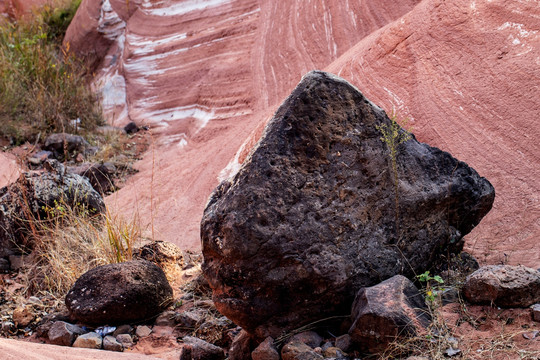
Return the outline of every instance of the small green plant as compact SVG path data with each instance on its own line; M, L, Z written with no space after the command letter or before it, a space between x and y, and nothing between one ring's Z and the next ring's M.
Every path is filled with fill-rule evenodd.
M381 134L380 140L385 143L388 149L388 154L391 164L394 188L395 215L397 232L399 233L399 181L397 161L398 151L398 146L403 143L411 139L411 133L401 127L397 120L397 115L394 110L389 117L391 123L383 123L379 125L376 125L376 128ZM407 121L402 119L403 126L407 126Z
M431 276L429 271L427 271L417 276L418 281L419 281L426 284L426 301L431 305L433 305L435 301L436 297L435 298L433 283L442 284L444 283L444 280L438 275Z

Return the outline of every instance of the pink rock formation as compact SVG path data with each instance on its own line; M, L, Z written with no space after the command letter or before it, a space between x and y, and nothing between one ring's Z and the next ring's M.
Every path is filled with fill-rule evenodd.
M14 157L5 153L0 153L0 187L4 187L13 182L19 177L20 173L20 169Z
M161 358L146 355L131 353L122 353L100 350L67 347L63 346L49 345L41 344L5 339L0 339L0 351L3 360L94 360L119 360L123 359L130 360L158 360Z
M493 183L497 191L495 208L468 238L467 246L483 263L506 261L540 267L540 255L535 240L540 234L540 177L537 112L540 108L538 85L540 78L540 9L536 1L526 0L454 0L367 1L353 0L335 1L175 0L150 1L84 0L66 38L75 52L93 56L93 61L100 60L94 87L102 92L104 109L113 124L123 124L130 120L153 126L155 135L153 147L138 165L140 172L120 191L108 199L109 205L128 218L136 211L158 239L165 239L191 249L199 248L199 222L207 197L220 179L234 172L257 139L267 119L306 72L316 68L332 71L354 83L369 98L389 111L396 108L400 116L409 118L419 139L446 150L472 166Z

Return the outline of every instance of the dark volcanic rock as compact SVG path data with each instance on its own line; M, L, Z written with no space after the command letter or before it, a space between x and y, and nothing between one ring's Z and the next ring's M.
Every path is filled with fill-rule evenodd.
M397 274L414 275L435 264L441 252L458 252L462 246L462 236L471 231L491 208L495 196L493 186L470 167L443 151L418 142L414 137L397 146L398 208L396 212L393 168L388 149L377 126L390 126L391 122L382 110L370 102L355 88L344 80L323 72L312 72L306 75L269 122L261 139L238 173L218 186L210 198L201 223L202 250L204 257L203 270L213 290L214 301L218 310L249 332L262 339L332 315L347 313L357 291Z
M45 141L43 148L54 153L57 157L62 157L62 154L67 153L71 153L75 152L80 153L90 147L90 145L82 136L65 133L56 133L48 136Z
M65 174L61 171L60 173L24 173L15 183L0 189L0 228L4 231L0 231L0 256L10 255L12 249L19 252L21 248L33 246L29 241L28 235L31 231L31 227L37 219L46 219L52 214L50 210L60 206L66 206L76 209L84 208L92 214L102 213L105 209L105 205L102 196L96 192L86 178L73 174ZM60 170L64 170L60 163Z
M371 353L383 351L396 337L412 337L417 335L420 329L428 326L430 321L429 313L423 297L411 281L399 274L372 287L360 289L355 299L352 310L353 325L349 331L352 341L356 343L361 350Z
M89 271L81 276L67 294L65 302L71 316L82 323L91 324L109 324L128 323L152 318L164 310L172 300L173 292L162 270L153 263L142 260L100 266Z
M502 307L527 307L537 302L540 302L540 272L524 266L496 265L489 265L479 269L467 277L463 289L463 293L468 301L477 304L488 304L492 303Z
M116 171L116 167L111 163L94 164L90 163L86 163L79 166L73 167L69 167L68 170L69 173L73 173L88 178L93 188L102 194L108 193L114 191L115 187L113 177Z

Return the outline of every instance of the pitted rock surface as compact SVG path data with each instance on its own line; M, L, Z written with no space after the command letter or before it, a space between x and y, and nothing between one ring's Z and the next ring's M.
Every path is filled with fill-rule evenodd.
M163 311L172 301L173 292L162 270L153 263L143 260L135 260L122 263L99 266L83 274L75 283L66 296L66 305L72 317L85 324L114 324L127 323L149 319Z
M391 123L385 113L366 99L358 90L344 80L323 72L312 72L306 75L269 122L261 139L236 175L218 186L210 198L200 224L204 259L203 270L213 290L214 301L219 311L256 337L277 336L283 331L329 316L348 312L357 289L372 285L397 274L411 275L434 265L440 252L460 250L463 235L471 231L491 208L495 195L493 187L470 167L443 151L418 142L414 137L397 148L397 167L399 182L399 218L396 219L392 166L387 149L376 126Z

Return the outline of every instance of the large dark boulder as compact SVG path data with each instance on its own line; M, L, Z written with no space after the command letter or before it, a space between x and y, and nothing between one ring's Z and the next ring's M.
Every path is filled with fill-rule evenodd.
M269 122L262 137L238 173L218 186L209 199L201 224L202 249L204 257L203 270L213 290L213 298L218 310L250 333L262 339L332 315L347 314L357 291L398 274L409 276L422 272L436 263L441 253L456 252L462 248L462 237L473 229L491 208L495 195L493 187L473 169L445 152L418 142L414 137L397 146L395 168L386 144L381 141L381 126L390 127L392 123L382 110L370 102L354 87L345 81L327 73L317 71L307 74ZM398 178L397 207L396 200L394 167Z
M23 173L16 182L0 189L0 258L23 249L32 247L32 239L29 235L34 231L39 230L38 221L48 219L56 214L63 208L68 207L74 210L84 211L92 215L104 212L105 206L102 196L95 191L87 179L75 174L65 174L63 166L57 162L52 162L58 165L58 172L35 173Z
M122 263L105 265L94 268L82 275L75 283L68 293L65 302L71 317L83 323L99 325L110 324L122 324L150 319L163 311L173 301L173 291L163 271L156 265L145 260L137 260Z

